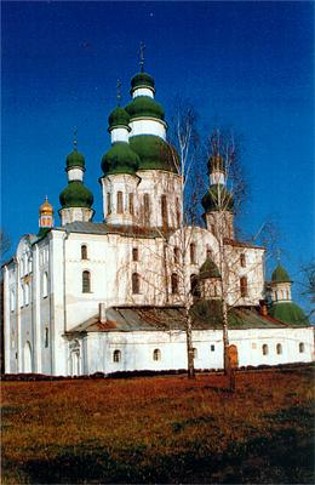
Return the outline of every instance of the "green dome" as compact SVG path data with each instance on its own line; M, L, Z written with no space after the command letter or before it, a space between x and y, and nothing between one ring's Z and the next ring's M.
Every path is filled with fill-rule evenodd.
M201 279L216 278L221 278L221 276L217 266L212 260L211 258L207 258L200 268L199 278Z
M120 107L116 107L109 116L108 121L109 125L109 129L110 129L116 126L128 126L130 119L130 117L126 111L126 110Z
M233 198L229 192L224 185L220 184L216 184L212 185L208 191L202 199L202 204L206 212L215 211L219 210L219 209L228 211L233 212L234 203ZM221 200L219 205L219 195Z
M291 280L286 270L280 265L278 265L274 271L273 271L271 279L272 279L272 282L279 282L277 283L286 282L290 282Z
M126 107L125 109L132 119L139 117L152 117L160 120L164 120L165 116L164 110L162 106L152 98L148 96L138 96L131 101Z
M174 172L177 172L176 165L178 162L178 155L175 149L161 138L153 135L139 135L130 138L129 141L132 150L138 154L140 159L139 170L162 170Z
M112 145L110 150L103 156L101 165L103 173L106 175L109 174L116 174L120 173L129 174L134 174L137 170L140 163L139 156L132 149L128 143L124 142L117 142Z
M153 77L147 73L143 72L140 72L133 77L131 81L131 86L132 90L133 90L138 87L149 87L154 89L155 85L155 83Z
M275 318L283 322L297 326L299 325L302 326L309 325L308 319L302 309L297 305L293 302L275 302L271 307L269 311L270 315Z
M81 181L70 181L68 185L61 193L59 197L60 203L62 208L77 207L84 207L91 208L94 199L92 194L90 190L85 187Z
M67 156L66 161L66 169L68 170L74 167L80 167L85 168L85 159L83 155L75 149Z

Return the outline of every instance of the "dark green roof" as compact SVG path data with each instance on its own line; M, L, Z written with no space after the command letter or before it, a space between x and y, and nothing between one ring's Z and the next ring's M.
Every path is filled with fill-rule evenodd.
M67 170L74 167L80 167L85 168L85 159L83 155L75 149L67 156L66 161L66 168Z
M62 208L79 207L84 207L91 208L93 201L93 196L90 190L84 186L81 181L70 181L68 185L61 193L59 197L60 203Z
M102 161L102 170L105 175L110 174L116 174L121 173L130 174L134 174L137 170L140 164L140 159L139 157L127 142L117 142L112 145L110 150L103 156Z
M207 258L200 268L199 278L201 279L216 278L221 278L221 276L217 266L213 261L211 258Z
M128 126L129 120L130 122L130 117L126 110L120 107L116 107L109 116L108 121L109 125L109 129L110 129L116 126Z
M290 324L294 326L305 326L310 324L307 317L303 311L298 305L293 302L274 302L269 311L270 315L275 318L283 322Z
M272 276L271 278L273 282L279 282L277 283L284 282L290 282L291 280L286 270L279 264L275 269L272 274Z
M129 142L132 150L138 154L140 159L139 170L161 170L177 172L176 165L178 162L178 155L175 149L161 138L153 135L140 135L129 138Z
M233 198L229 192L224 185L220 184L215 184L210 187L208 191L202 199L202 204L206 212L222 210L233 212L234 203Z
M162 106L152 98L148 96L138 96L131 101L125 108L131 119L142 117L150 117L155 118L160 120L164 120L165 116L164 110Z
M155 85L155 83L153 77L147 73L143 72L139 72L141 73L137 73L131 80L131 84L132 92L135 88L140 87L149 87L154 89Z

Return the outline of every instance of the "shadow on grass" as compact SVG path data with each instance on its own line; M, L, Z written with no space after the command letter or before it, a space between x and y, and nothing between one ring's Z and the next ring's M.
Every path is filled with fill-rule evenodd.
M314 483L314 452L312 438L300 440L294 429L283 429L270 438L260 437L245 443L232 443L226 451L219 455L212 455L206 445L196 442L186 453L167 455L156 454L142 446L131 448L120 453L112 456L104 449L89 446L87 443L79 449L63 449L59 455L49 461L43 460L34 460L26 463L24 469L30 483L49 484L138 483L198 483L202 484L211 483L219 483L232 484L237 483L264 484L270 483L277 484Z

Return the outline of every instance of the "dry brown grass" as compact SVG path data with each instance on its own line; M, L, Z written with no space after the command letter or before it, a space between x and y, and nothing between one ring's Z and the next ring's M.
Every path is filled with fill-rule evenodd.
M113 380L109 379L42 382L3 382L2 390L2 483L190 483L313 483L314 386L311 366L288 371L255 372L237 375L237 389L234 395L226 392L224 377L217 375L200 375L193 382L183 376L157 377Z

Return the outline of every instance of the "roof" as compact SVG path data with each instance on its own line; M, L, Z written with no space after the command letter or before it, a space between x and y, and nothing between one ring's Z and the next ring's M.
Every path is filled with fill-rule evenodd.
M284 267L279 264L278 265L273 272L272 275L271 280L272 278L272 282L276 283L287 282L291 282L291 279L288 274Z
M185 318L185 312L183 307L173 307L132 306L128 307L112 307L106 310L106 323L101 323L97 314L73 328L67 335L72 335L78 333L113 332L156 331L185 331L186 327ZM289 327L290 326L269 316L261 316L258 309L234 308L229 311L229 329L247 329L254 328L265 329ZM209 330L222 329L222 313L219 300L213 300L200 302L192 308L192 330Z
M161 233L158 229L154 228L146 228L137 226L121 225L113 225L105 223L100 223L86 222L77 221L64 225L63 227L55 228L54 229L65 231L69 233L95 234L102 235L111 234L115 234L124 236L129 237L155 238L162 237Z
M236 247L240 247L258 249L265 250L266 248L262 246L251 244L253 243L246 242L242 242L237 240L226 238L224 238L224 244Z
M270 309L270 314L275 318L281 321L294 326L304 326L309 325L309 321L307 317L303 311L298 305L291 301L285 301L281 302L274 302Z

